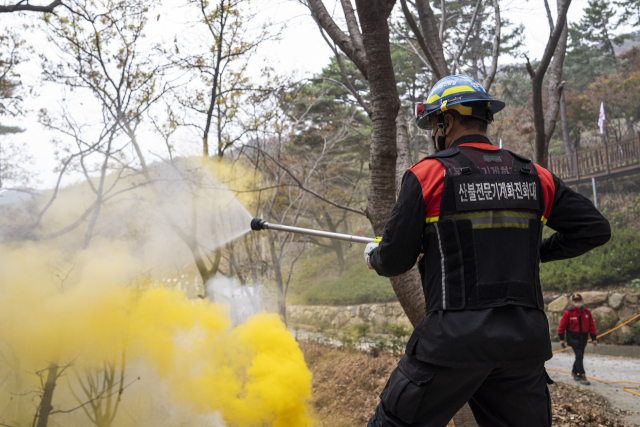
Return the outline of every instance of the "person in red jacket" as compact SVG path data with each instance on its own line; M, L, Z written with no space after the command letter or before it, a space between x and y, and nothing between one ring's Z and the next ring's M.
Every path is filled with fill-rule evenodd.
M569 346L574 350L575 356L575 361L572 370L572 375L574 379L581 382L586 385L590 384L586 377L583 362L584 352L590 334L594 345L597 346L597 335L594 322L590 310L584 307L581 294L575 294L572 299L574 305L565 311L560 322L558 330L561 345L565 347L565 331L567 331L567 341Z

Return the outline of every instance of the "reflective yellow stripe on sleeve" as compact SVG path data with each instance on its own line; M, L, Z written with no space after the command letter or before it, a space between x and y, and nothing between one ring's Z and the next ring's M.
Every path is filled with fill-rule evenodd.
M439 221L439 216L434 216L432 217L427 217L426 219L426 223L431 223Z
M544 214L541 218L541 220L543 223L543 224L547 225L546 224L548 220L548 219L544 217Z

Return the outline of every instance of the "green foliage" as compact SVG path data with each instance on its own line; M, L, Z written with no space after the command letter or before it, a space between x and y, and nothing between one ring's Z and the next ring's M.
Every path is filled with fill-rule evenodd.
M640 262L638 262L638 253L640 253L640 234L631 228L616 227L614 222L611 240L606 244L581 256L567 260L546 263L540 265L540 279L544 289L563 292L579 289L589 289L627 281L637 276L640 271Z
M8 126L0 125L0 135L3 135L21 133L25 131L26 130L19 127L13 126Z
M359 339L365 338L371 328L371 324L359 324L354 327L355 330Z
M634 291L640 291L640 278L635 278L625 285L630 289Z
M397 325L390 324L386 324L385 329L390 332L390 337L391 351L394 353L403 353L406 346L407 342L413 331L412 329L406 326L401 324Z
M359 263L353 263L351 267L346 269L340 277L322 280L317 283L305 291L301 293L299 299L301 303L309 305L346 305L395 301L397 300L390 283L388 279L377 275L374 271L368 270L363 261Z

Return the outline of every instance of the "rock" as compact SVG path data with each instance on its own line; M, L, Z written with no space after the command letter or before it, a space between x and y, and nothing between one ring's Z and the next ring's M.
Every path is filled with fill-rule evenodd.
M640 314L640 307L636 305L634 306L630 305L626 305L619 310L618 311L618 315L620 319L623 323L628 320L637 315Z
M637 294L627 294L625 299L628 304L638 304L639 294L635 293Z
M349 322L349 323L351 326L355 326L361 324L365 323L364 322L360 317L352 317Z
M393 314L394 316L398 316L404 314L404 312L402 308L399 303L394 303L393 308Z
M353 306L350 311L350 315L352 318L356 316L357 308L357 306Z
M595 291L589 291L587 292L582 292L581 294L583 298L584 304L589 308L595 308L603 304L607 301L607 292Z
M608 298L608 303L610 307L616 310L620 308L624 302L625 295L620 293L612 293Z
M549 305L548 310L554 312L563 312L569 303L569 299L565 296L560 296L552 302Z
M615 326L618 321L618 316L616 312L610 307L599 307L593 310L592 313L595 323L597 333L601 334L611 329Z
M549 332L551 337L553 337L557 336L557 333L561 315L561 313L555 312L557 313L550 312L552 313L547 313L547 317L549 325Z
M557 298L557 296L549 295L544 295L543 298L544 304L549 304Z
M613 336L615 333L615 336L611 338L619 344L625 344L634 334L634 332L632 328L628 325L624 325L617 330L612 333Z
M413 330L413 326L406 315L403 314L397 318L397 322L395 322L399 325L403 325Z

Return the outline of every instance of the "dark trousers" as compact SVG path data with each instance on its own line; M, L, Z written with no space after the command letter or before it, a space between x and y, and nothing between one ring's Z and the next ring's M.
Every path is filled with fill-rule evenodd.
M583 366L584 351L586 347L589 333L585 332L575 332L567 331L567 343L573 350L575 354L575 359L572 370L573 373L581 374L585 374L584 365Z
M551 402L547 384L552 382L546 373L543 363L534 363L525 367L507 368L465 369L444 367L421 362L411 356L405 354L391 375L385 388L380 396L381 401L369 423L371 427L404 427L408 426L431 427L444 427L464 404L468 401L479 427L551 427Z

